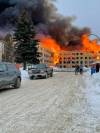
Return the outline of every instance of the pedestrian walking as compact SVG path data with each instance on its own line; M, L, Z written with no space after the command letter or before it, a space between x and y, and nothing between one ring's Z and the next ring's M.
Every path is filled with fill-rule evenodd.
M80 74L83 74L83 65L80 65L80 69L79 67L80 71Z
M76 65L75 68L75 75L77 75L79 71L79 65Z
M91 66L91 77L95 72L96 74L96 68L93 64L93 66Z

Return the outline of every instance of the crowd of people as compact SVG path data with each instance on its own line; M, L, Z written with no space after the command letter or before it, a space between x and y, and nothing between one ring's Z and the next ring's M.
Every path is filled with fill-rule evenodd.
M98 73L100 70L100 64L93 64L95 65L91 65L91 75L95 74L93 73ZM80 65L76 65L75 68L75 75L79 74L77 73L83 74L83 65L78 66Z

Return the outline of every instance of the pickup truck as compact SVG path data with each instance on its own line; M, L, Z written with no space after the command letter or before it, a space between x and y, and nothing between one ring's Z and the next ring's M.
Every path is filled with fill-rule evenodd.
M46 78L54 76L53 75L53 68L51 68L45 64L36 64L38 65L33 65L32 67L28 69L28 72L30 79L41 78Z

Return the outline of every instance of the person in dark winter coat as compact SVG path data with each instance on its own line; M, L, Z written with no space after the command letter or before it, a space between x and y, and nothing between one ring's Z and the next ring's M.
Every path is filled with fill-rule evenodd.
M79 71L79 65L76 65L75 68L75 75L77 75Z
M80 74L83 74L83 65L80 65Z
M93 75L96 71L96 67L95 66L91 66L91 75Z
M96 73L98 73L100 68L100 66L98 62L96 65Z

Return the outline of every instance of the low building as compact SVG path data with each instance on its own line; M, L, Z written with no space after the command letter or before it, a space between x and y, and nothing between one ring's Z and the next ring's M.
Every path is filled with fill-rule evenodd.
M41 63L46 64L50 66L54 65L53 62L53 53L50 49L42 47L44 46L40 44L38 47L38 51L40 52L40 58L39 56L40 62Z

